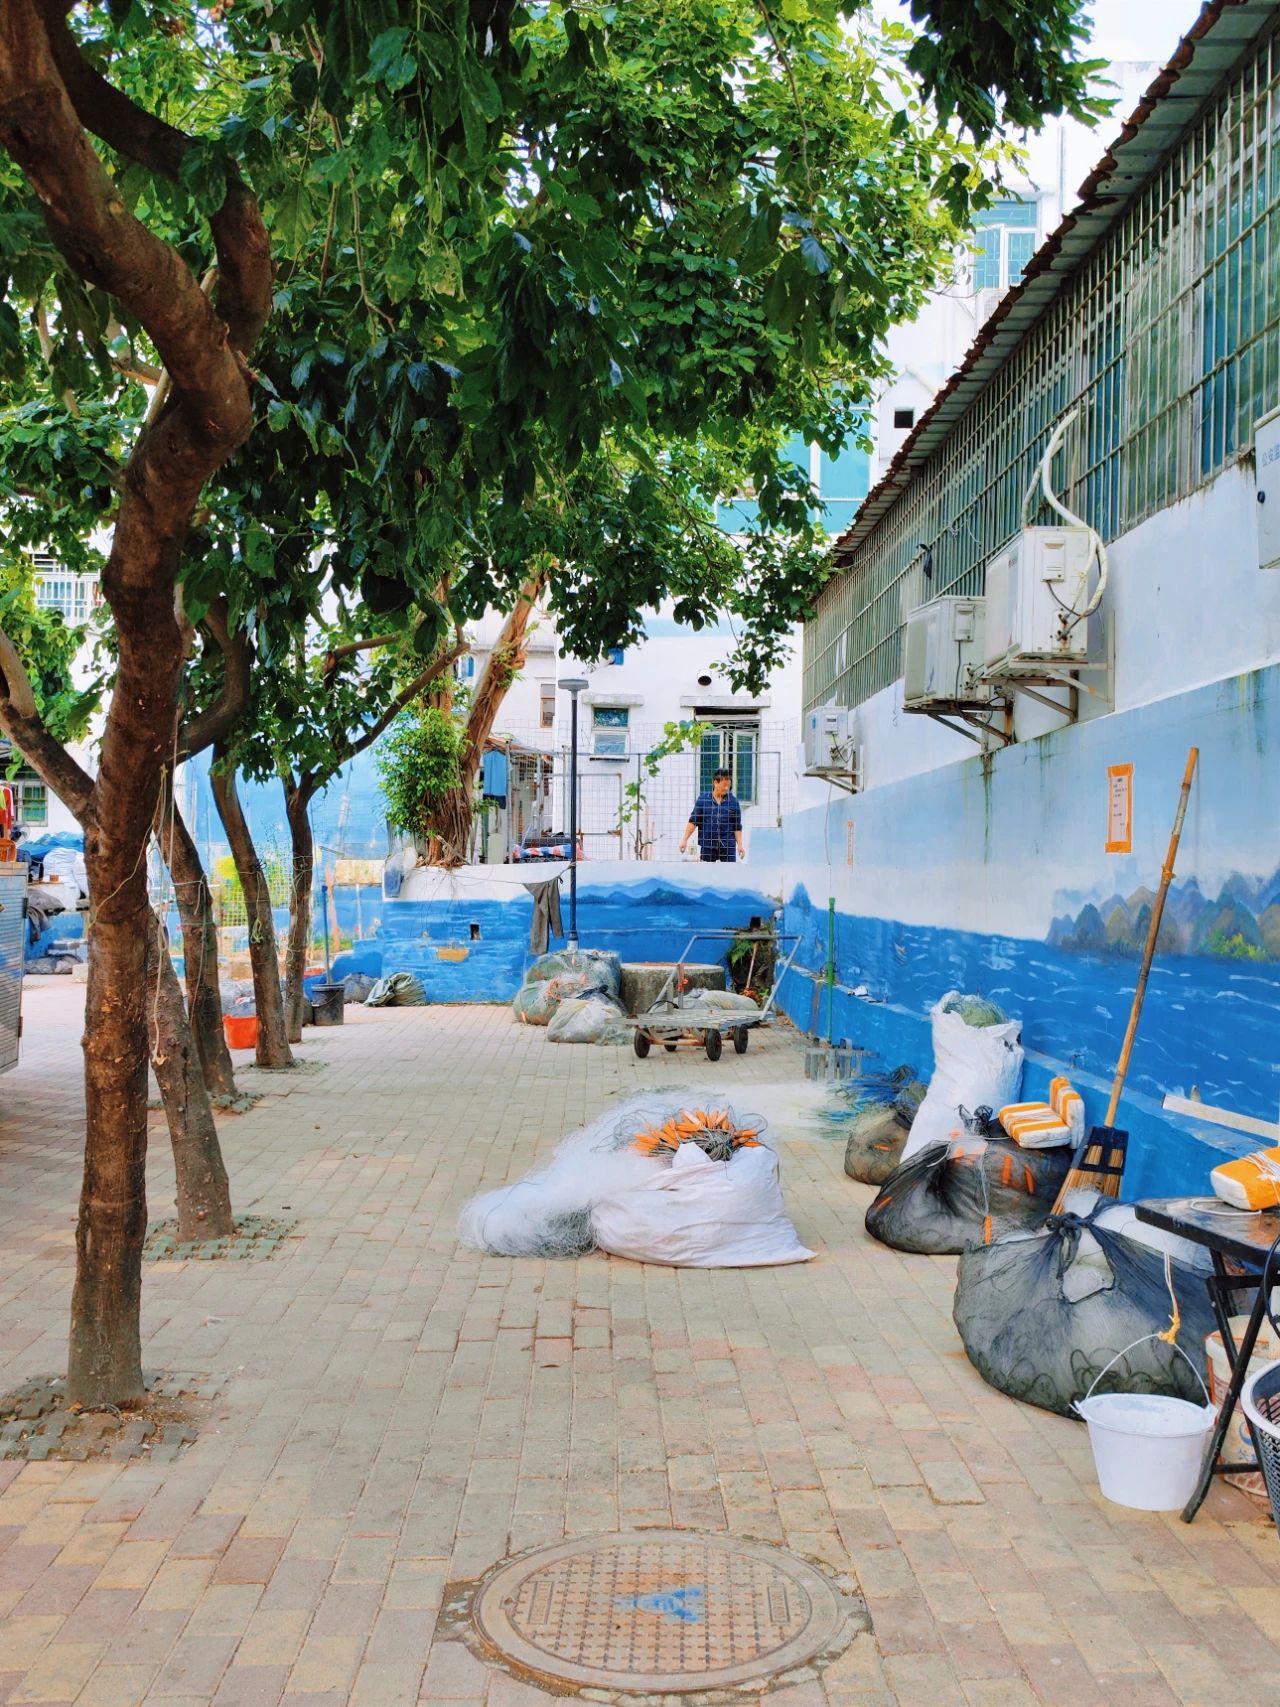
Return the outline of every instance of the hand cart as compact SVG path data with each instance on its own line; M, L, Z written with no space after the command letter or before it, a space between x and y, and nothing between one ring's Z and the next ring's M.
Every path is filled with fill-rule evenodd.
M741 1055L747 1051L750 1029L771 1022L777 992L798 951L800 934L759 930L705 929L692 935L649 1011L627 1020L634 1029L634 1050L637 1057L646 1058L655 1043L670 1053L682 1048L704 1049L709 1061L720 1059L726 1030L731 1035L735 1052ZM755 1012L715 1011L684 992L683 968L697 942L748 941L757 945L768 941L780 947L789 941L792 946L780 971L776 971L766 1003Z

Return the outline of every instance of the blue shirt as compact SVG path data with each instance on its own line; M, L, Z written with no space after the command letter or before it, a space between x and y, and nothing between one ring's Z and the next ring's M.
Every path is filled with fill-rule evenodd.
M711 791L698 796L689 820L697 829L701 861L736 862L735 831L740 831L742 826L741 807L731 790L718 802Z

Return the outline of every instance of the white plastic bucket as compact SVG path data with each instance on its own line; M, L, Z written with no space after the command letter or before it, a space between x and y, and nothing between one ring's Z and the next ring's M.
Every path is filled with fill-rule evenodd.
M1093 1396L1077 1402L1076 1409L1086 1422L1100 1487L1106 1499L1132 1509L1155 1511L1181 1509L1191 1497L1197 1483L1206 1440L1215 1423L1215 1408L1174 1398L1147 1394L1117 1393Z

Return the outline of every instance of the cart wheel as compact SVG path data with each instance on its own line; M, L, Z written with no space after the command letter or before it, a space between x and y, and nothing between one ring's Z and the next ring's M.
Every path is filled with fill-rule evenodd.
M708 1030L705 1036L705 1050L708 1060L715 1062L721 1056L723 1044L722 1034L718 1029Z
M634 1038L634 1052L637 1057L643 1059L649 1055L650 1049L650 1038L641 1030L637 1028Z
M678 1045L676 1042L668 1041L663 1044L664 1050L669 1053L676 1052Z
M749 1037L749 1028L745 1026L740 1026L734 1029L733 1040L735 1052L740 1055L747 1052Z

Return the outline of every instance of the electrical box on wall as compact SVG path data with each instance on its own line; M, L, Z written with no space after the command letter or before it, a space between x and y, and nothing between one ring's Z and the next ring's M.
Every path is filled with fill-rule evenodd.
M1259 563L1262 569L1280 569L1280 408L1257 422L1255 437Z
M1089 570L1094 556L1093 534L1087 527L1027 527L988 564L986 574L986 632L983 662L987 672L998 674L1001 666L1032 661L1083 662L1087 655L1087 623L1073 618L1073 611L1082 610L1087 602Z
M993 698L993 689L978 679L985 657L985 601L981 598L947 595L935 599L911 612L907 619L905 640L904 709L924 711L947 706L986 706Z
M805 774L841 781L843 785L853 790L858 787L858 756L856 742L855 714L848 708L828 705L816 708L808 713L805 720L804 743Z

